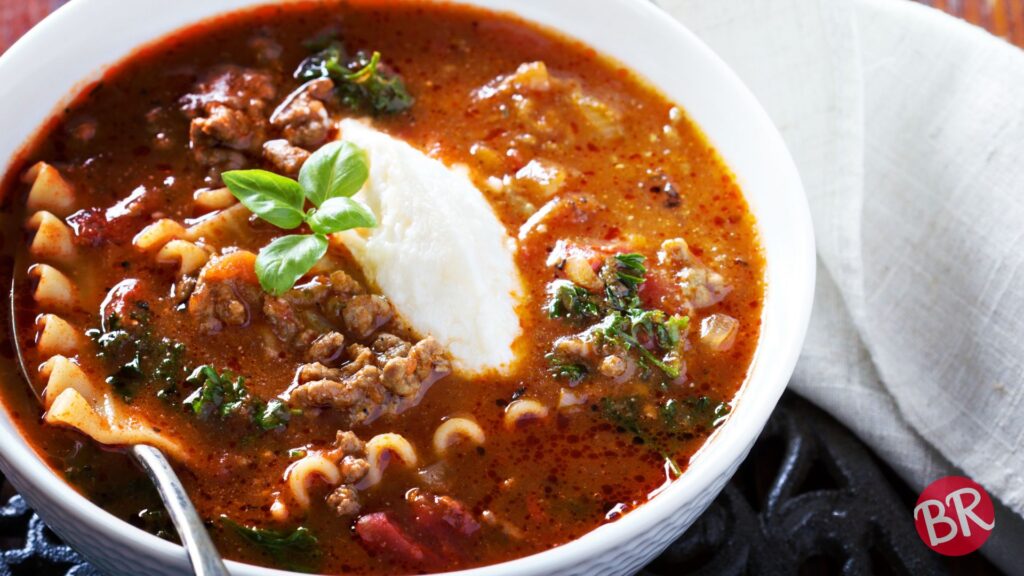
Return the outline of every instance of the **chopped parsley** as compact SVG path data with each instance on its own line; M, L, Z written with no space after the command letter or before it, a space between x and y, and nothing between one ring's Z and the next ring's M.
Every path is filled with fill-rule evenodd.
M659 410L660 417L666 426L674 430L683 430L692 433L709 430L718 426L731 411L730 405L724 402L716 402L705 396L681 400L670 399L662 405Z
M319 51L302 62L294 74L297 79L308 81L320 78L329 78L334 81L336 93L344 106L356 110L367 111L375 115L387 115L400 113L410 109L414 102L401 77L382 62L381 54L375 51L371 53L360 51L350 57L341 42L335 40L328 43ZM323 39L318 44L324 45Z
M662 310L644 308L639 296L639 289L646 279L645 257L635 253L623 253L608 258L602 267L599 276L605 286L602 301L596 300L591 292L567 280L557 280L548 285L549 298L546 308L549 317L577 322L600 320L577 337L616 347L634 353L646 379L653 368L659 369L669 380L678 378L682 372L681 344L683 332L689 327L689 317L677 315L669 316ZM588 374L587 365L552 354L547 355L551 372L557 377L569 379L572 386L581 382Z
M230 371L219 372L213 366L204 365L195 369L186 380L186 384L196 387L183 401L184 407L201 420L207 420L213 417L223 420L238 416L248 417L256 427L264 432L285 426L291 418L291 412L283 401L275 398L266 403L251 395L245 385L245 378Z
M291 418L292 413L287 406L282 400L276 398L271 400L253 414L253 421L261 430L268 431L285 426Z
M184 364L185 346L181 343L165 337L157 338L152 335L148 305L144 302L138 302L126 321L118 314L111 314L102 321L100 327L87 330L85 334L94 342L97 348L97 357L114 369L104 380L126 399L130 399L143 384L156 384L163 388L173 387L182 380L186 372Z
M655 324L649 319L636 324L637 315L625 315L613 311L598 324L591 329L590 333L600 341L617 345L628 351L636 351L638 355L638 361L645 374L649 373L650 365L658 368L670 379L674 379L680 376L681 370L681 361L677 351L672 350L665 356L660 358L642 344L639 338L644 334L645 330L651 330L655 328L645 328L645 322L652 326L657 326L659 330L666 330L661 323Z
M568 380L569 386L575 386L584 380L589 372L585 364L569 362L556 356L555 354L550 353L545 356L550 365L549 372L557 378Z
M181 397L180 386L193 390L181 401L188 411L202 420L216 419L224 420L237 415L247 417L260 431L269 431L286 426L295 411L289 409L285 402L277 398L264 402L250 394L245 384L245 378L228 371L219 372L214 366L202 365L190 371L186 364L186 346L178 341L164 337L158 338L152 334L150 307L144 302L138 302L126 321L118 313L107 316L98 328L87 330L86 334L96 345L98 358L113 369L104 380L127 400L131 399L142 386L155 385L159 387L154 395L169 402L178 402Z
M634 253L616 254L606 261L599 275L605 284L605 295L609 306L614 310L623 311L639 308L640 304L638 293L640 285L645 281L646 271L644 264L645 259L642 255Z
M581 321L591 319L596 319L600 317L600 310L588 290L568 280L556 280L548 286L549 299L547 306L547 311L550 318L564 318L576 321Z
M670 399L659 405L656 412L657 416L651 416L644 412L644 402L637 395L618 398L602 398L600 402L600 410L603 417L623 431L632 435L637 443L647 446L661 455L677 475L681 473L681 469L670 453L665 442L672 438L682 439L708 433L722 423L724 418L732 410L726 402L716 402L706 396L678 400Z
M207 419L214 416L224 419L250 410L251 398L245 386L245 377L237 376L229 371L218 373L215 367L208 365L202 365L194 370L186 380L186 384L197 387L184 400L184 404L190 411L201 419Z

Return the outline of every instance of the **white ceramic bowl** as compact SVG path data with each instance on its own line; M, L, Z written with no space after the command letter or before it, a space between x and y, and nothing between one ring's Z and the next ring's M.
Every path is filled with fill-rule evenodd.
M797 171L778 132L750 92L718 57L679 23L644 0L460 0L466 3L513 12L576 38L630 66L684 108L707 135L735 173L757 219L767 261L767 287L761 339L750 374L731 415L673 485L639 509L566 545L529 557L459 574L539 575L558 574L587 576L634 573L679 536L706 508L745 457L779 399L792 372L802 344L812 304L815 262L810 216ZM184 26L227 11L271 2L264 0L75 0L45 20L0 58L0 108L4 115L0 157L5 164L82 82L96 79L102 70L142 46ZM122 522L85 499L55 475L21 437L4 410L0 416L0 468L52 528L99 568L111 574L171 575L189 572L183 549ZM232 574L251 576L286 573L229 562Z

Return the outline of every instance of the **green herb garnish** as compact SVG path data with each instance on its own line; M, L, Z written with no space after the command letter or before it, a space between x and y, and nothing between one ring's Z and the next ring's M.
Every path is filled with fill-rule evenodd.
M636 353L645 378L649 375L651 366L657 368L670 379L678 378L682 371L681 344L682 332L688 328L689 317L676 315L669 317L661 310L643 308L638 291L645 281L647 271L644 265L644 256L634 253L623 253L608 258L602 267L599 276L605 286L603 300L597 301L589 291L567 280L557 280L548 285L549 299L545 309L550 317L579 322L601 318L599 322L577 336L586 340L594 339ZM574 385L587 376L586 365L568 361L553 354L549 354L550 371L557 377L567 378Z
M666 461L673 472L677 476L681 474L681 468L661 442L656 431L651 431L643 421L643 414L640 400L636 397L631 397L613 399L601 398L601 413L608 420L624 431L634 436L639 443L647 446L658 453Z
M186 383L196 387L194 391L185 398L184 404L194 414L202 419L217 416L222 419L242 412L248 409L251 399L244 383L244 377L238 376L229 371L218 373L216 369L209 365L204 365L195 369L190 376L186 379Z
M549 300L547 306L549 318L565 318L577 321L600 318L600 311L588 290L568 280L556 280L548 286Z
M230 171L221 174L225 184L238 200L260 218L282 229L290 230L306 224L313 233L280 237L261 249L255 262L255 271L263 290L277 296L287 291L323 257L328 247L327 235L355 228L371 228L377 225L376 217L365 205L351 197L360 190L368 177L369 162L365 151L350 142L337 141L323 146L308 159L301 168L298 181L263 170ZM306 200L315 206L305 211Z
M616 311L612 311L603 320L588 331L589 335L610 343L620 346L629 351L634 351L638 352L641 367L646 369L650 365L659 369L670 379L674 379L680 376L681 372L680 361L677 350L669 348L665 357L660 358L641 343L639 339L642 333L649 330L667 330L663 324L654 320L642 310L635 314L625 315ZM639 320L639 324L633 322Z
M662 419L666 426L676 431L684 431L690 433L695 433L717 427L731 411L730 405L724 402L715 402L706 396L681 400L670 399L658 409Z
M341 102L348 107L357 110L366 110L376 115L401 113L409 109L415 103L400 75L390 70L382 61L381 53L375 51L371 53L360 51L349 59L342 44L335 40L318 52L301 63L295 74L296 79L307 81L319 78L329 78L334 81Z
M607 300L610 307L616 310L623 311L641 307L638 295L639 286L645 281L646 269L643 263L645 259L642 255L633 253L620 254L608 259L602 268L600 275L606 286L605 291Z
M568 380L569 386L575 386L584 380L589 372L586 366L581 363L567 361L550 352L545 357L548 361L550 365L549 371L554 377Z
M261 429L266 431L285 426L291 418L291 413L286 404L282 401L276 398L271 400L264 406L253 414L254 423Z
M661 455L678 476L680 468L668 451L665 441L671 438L689 438L701 434L706 434L721 424L730 411L730 406L724 402L716 402L706 396L688 398L680 400L670 399L657 407L658 417L646 417L641 399L635 396L619 398L602 398L600 404L601 414L608 420L619 428L637 438L639 443L647 446Z
M195 369L185 382L196 388L183 401L184 406L199 418L205 420L215 416L222 421L234 416L248 416L252 423L263 432L286 426L292 414L284 401L276 398L265 403L250 394L245 385L245 378L228 371L219 372L213 366L204 365Z
M186 348L184 344L165 337L156 344L156 358L153 376L156 381L164 385L165 389L175 387L185 372L184 357Z
M242 525L222 514L220 518L221 523L231 529L246 541L261 548L277 562L291 569L307 571L310 567L310 560L314 559L319 555L318 538L307 528L302 526L290 531L266 529Z
M85 334L96 343L98 357L114 368L105 381L127 399L134 395L139 386L148 382L160 384L165 388L174 387L185 375L184 359L185 345L169 338L154 339L149 322L149 315L143 303L139 302L130 316L131 323L127 323L117 314L111 314L102 321L100 327L87 330Z

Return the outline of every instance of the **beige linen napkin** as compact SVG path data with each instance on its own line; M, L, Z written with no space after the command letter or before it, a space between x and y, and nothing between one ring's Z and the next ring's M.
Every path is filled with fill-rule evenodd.
M900 0L659 0L659 4L700 36L734 68L762 102L786 139L800 170L812 209L819 252L819 283L809 336L792 387L843 421L917 490L945 474L966 474L982 484L999 502L996 529L982 551L1009 573L1024 571L1014 547L1024 543L1024 360L1024 53L983 31L931 9Z

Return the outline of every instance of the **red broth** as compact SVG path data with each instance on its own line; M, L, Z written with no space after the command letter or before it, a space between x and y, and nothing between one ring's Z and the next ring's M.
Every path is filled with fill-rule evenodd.
M722 420L747 374L760 333L764 264L753 219L732 174L686 114L630 71L576 42L510 16L454 5L408 2L296 3L234 14L178 32L116 65L48 125L6 181L5 230L16 230L35 213L24 208L31 185L20 179L25 168L44 161L73 189L73 207L57 218L72 230L75 257L52 265L75 283L79 299L58 315L82 336L70 361L123 406L121 416L143 419L188 449L175 465L225 557L256 564L330 573L386 574L468 568L514 559L566 543L642 504L679 473ZM284 232L254 218L242 218L243 234L203 246L214 254L203 269L186 274L139 251L132 238L157 219L184 223L204 212L195 191L219 188L224 168L260 168L287 173L286 162L262 154L263 141L281 139L313 149L336 132L309 135L309 124L280 125L268 119L284 98L303 84L292 72L320 47L309 43L334 37L348 53L379 50L390 74L399 74L414 102L405 111L375 114L341 97L339 87L317 97L330 120L371 116L373 125L450 165L465 165L511 237L546 204L552 214L520 241L514 255L526 292L517 309L522 328L512 372L469 376L447 372L443 350L430 357L436 372L415 382L418 397L397 410L380 409L369 419L331 404L295 407L281 426L254 427L253 415L294 387L299 367L309 361L313 338L332 332L367 350L386 331L412 346L427 337L392 319L364 334L340 310L353 305L328 278L336 304L293 309L318 319L286 337L253 277L251 256ZM0 366L3 400L30 442L71 485L119 518L171 539L175 537L152 489L124 452L66 427L42 422L43 409L17 371L11 342L4 342ZM32 232L7 233L3 256L16 275L16 334L38 391L47 381L36 369L52 356L39 345L39 315L56 311L33 296L40 282L27 268L44 259L31 252ZM187 398L200 384L184 376L201 365L244 377L246 400L231 414L192 410ZM183 110L224 74L260 76L231 111L243 127L210 126L217 112ZM380 483L365 487L366 448L338 446L337 433L349 431L364 442L382 433L401 434L420 456L413 467L385 450ZM313 474L304 508L283 478L289 465L319 454L353 479L350 485ZM480 445L464 439L439 456L431 447L436 428L452 416L472 419L486 438ZM340 374L356 362L356 348L321 358L340 388L353 385ZM349 252L331 248L333 267L373 293ZM124 376L135 352L150 369L159 359L175 364L166 372ZM544 413L508 424L509 405L542 407ZM127 327L128 352L101 340L118 330ZM215 296L203 313L195 295L208 287ZM613 315L627 325L593 335ZM374 349L375 362L408 358ZM276 541L269 547L253 541L255 533ZM557 281L575 290L553 296ZM100 309L112 289L116 306ZM252 96L268 86L258 107Z

